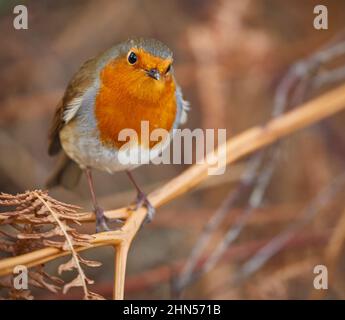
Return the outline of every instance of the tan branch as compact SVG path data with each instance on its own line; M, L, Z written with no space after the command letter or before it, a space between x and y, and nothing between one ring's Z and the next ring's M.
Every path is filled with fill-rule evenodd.
M125 277L127 258L129 247L129 245L125 242L119 245L115 248L116 252L115 259L115 272L114 279L113 298L116 300L122 300L124 296Z

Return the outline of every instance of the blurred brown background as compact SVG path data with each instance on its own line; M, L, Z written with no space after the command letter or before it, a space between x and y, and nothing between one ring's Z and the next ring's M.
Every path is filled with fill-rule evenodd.
M174 52L176 77L192 107L186 127L226 128L230 137L256 124L260 124L269 119L277 86L291 64L311 54L343 30L345 18L345 1L222 0L158 1L64 0L60 1L46 0L42 1L0 1L0 191L14 193L29 189L42 188L56 161L47 155L47 132L55 107L63 93L67 82L83 61L131 36L154 37L166 43ZM187 298L226 299L313 298L313 267L317 264L326 264L324 251L342 213L344 202L341 196L332 200L332 206L313 219L287 246L257 272L236 286L229 282L243 264L264 244L292 223L299 220L303 208L308 205L315 195L344 169L344 113L327 120L327 130L321 125L301 131L285 140L280 147L281 154L262 203L247 222L243 231L216 266L187 288L183 296ZM203 227L230 190L234 189L245 166L245 161L228 168L225 175L211 178L196 191L174 201L159 210L153 223L143 228L132 247L128 263L126 298L167 299L172 297L173 278L179 265L183 264ZM96 189L102 205L107 209L128 205L136 195L124 173L113 175L97 172L95 176ZM107 297L111 297L113 258L112 249L102 248L86 254L102 261L103 267L88 271L96 281L93 289ZM184 171L184 166L151 166L139 167L134 174L146 192ZM92 208L86 181L84 177L76 190L70 191L57 188L49 193L60 200L81 205L86 211ZM332 282L326 296L332 298L345 298L344 255L342 250ZM248 204L245 192L238 200L230 218L225 220L212 239L214 245L223 238L235 219ZM13 6L18 3L27 5L29 16L29 30L15 30L13 26ZM321 3L328 7L329 30L315 30L313 26L313 7ZM38 297L52 299L57 297L38 290ZM74 288L66 298L79 298L79 290ZM84 226L92 233L94 225ZM54 271L54 262L47 267ZM307 98L319 92L313 91Z

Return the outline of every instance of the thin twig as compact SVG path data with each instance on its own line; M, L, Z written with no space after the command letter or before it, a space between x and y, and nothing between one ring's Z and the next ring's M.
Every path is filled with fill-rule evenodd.
M236 280L243 280L261 268L270 259L275 255L307 224L321 211L337 193L341 191L345 184L345 171L343 173L330 182L331 183L321 190L306 209L302 212L300 220L289 226L286 230L275 237L267 244L258 251L250 260L245 263L239 272L239 275Z
M209 272L215 266L229 246L232 243L236 240L245 226L247 222L251 216L260 205L264 196L265 192L273 174L274 166L269 164L261 173L259 178L258 183L252 192L249 199L249 204L247 208L244 212L238 219L233 226L226 234L219 245L215 249L207 260L202 269L202 273ZM278 154L279 149L275 149L274 155L271 161L273 164L275 158Z
M241 194L250 187L256 176L257 170L261 163L263 154L260 152L258 156L253 158L248 165L240 180L239 184L235 191L231 190L220 206L208 221L205 226L192 250L184 267L178 278L173 282L174 290L174 295L179 296L184 288L197 278L197 274L194 271L201 257L203 252L209 241L213 233L225 219L230 209L238 199Z

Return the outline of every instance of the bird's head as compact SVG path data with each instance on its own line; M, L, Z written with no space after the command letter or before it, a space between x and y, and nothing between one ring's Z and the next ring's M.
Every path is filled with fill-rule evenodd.
M121 90L126 96L128 94L134 98L150 100L154 101L161 98L163 95L175 93L175 85L172 66L173 60L172 53L169 48L159 41L152 39L137 39L127 41L120 46L119 54L109 62L107 66L103 69L101 77L104 84L116 90Z

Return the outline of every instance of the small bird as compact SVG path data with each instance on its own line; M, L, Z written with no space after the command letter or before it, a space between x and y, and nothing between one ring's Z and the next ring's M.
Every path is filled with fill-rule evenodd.
M187 120L188 103L183 99L181 89L177 84L174 76L172 52L166 45L157 40L139 38L126 40L84 63L70 81L63 97L57 107L49 134L49 146L48 153L52 155L61 154L59 164L46 184L49 188L60 184L68 188L75 186L78 182L82 171L85 171L91 194L96 220L96 232L109 230L103 209L98 204L95 193L91 170L96 169L113 173L119 171L126 171L137 192L135 208L143 206L147 207L147 221L151 221L155 211L144 192L140 188L133 178L131 171L141 164L124 163L119 160L120 151L126 142L119 138L120 132L124 129L133 129L137 135L139 146L141 142L141 121L148 121L150 134L154 129L165 129L170 133L166 143L162 140L140 146L151 156L158 156L168 145L173 135L172 131Z

